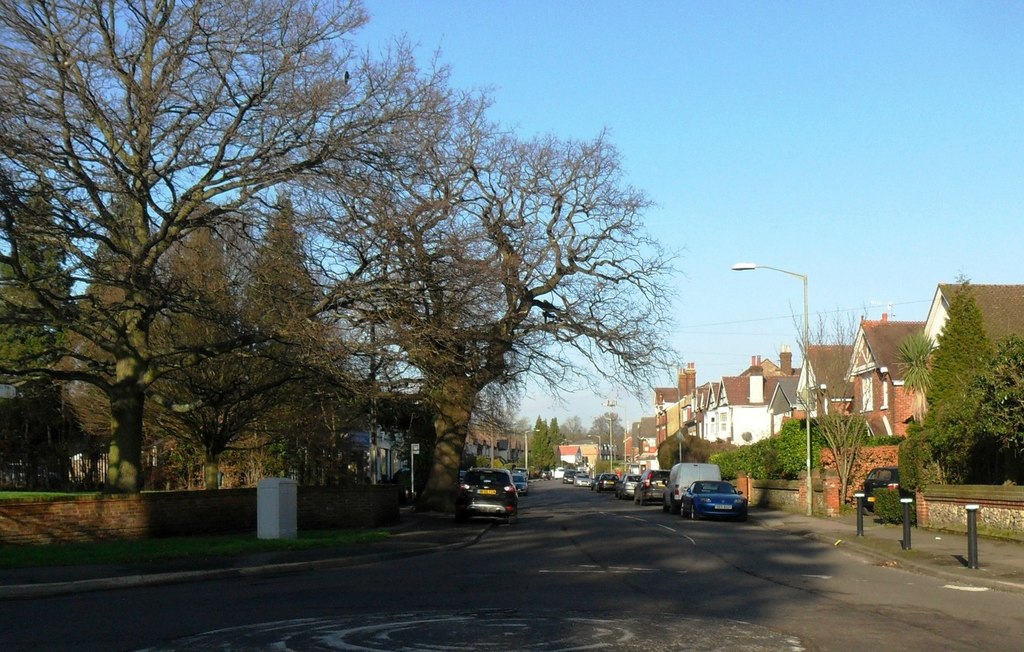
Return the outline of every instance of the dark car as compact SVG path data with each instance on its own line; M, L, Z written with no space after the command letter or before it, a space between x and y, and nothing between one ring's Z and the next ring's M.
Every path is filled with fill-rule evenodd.
M573 469L565 469L562 479L562 482L566 484L573 484L577 471Z
M640 479L640 474L624 474L617 484L616 487L615 494L618 499L634 498L635 489Z
M518 493L510 472L504 469L472 468L467 471L460 484L455 503L455 518L460 521L475 516L480 516L501 518L507 523L515 522L518 514Z
M695 520L702 518L729 518L743 521L747 521L748 511L748 500L730 482L718 481L698 481L692 483L681 496L681 514Z
M602 473L594 482L593 490L597 492L608 491L615 491L618 481L618 477L613 473Z
M882 489L899 490L899 468L895 466L887 466L873 468L866 477L863 484L863 490L865 497L865 501L864 506L869 510L873 511L875 499L874 492L877 489Z
M642 473L634 492L634 503L638 505L644 505L651 501L655 501L659 504L663 502L663 496L670 474L670 470L652 470L648 469Z
M517 491L520 496L527 495L529 490L529 481L526 474L513 470L512 475L514 484L515 484Z

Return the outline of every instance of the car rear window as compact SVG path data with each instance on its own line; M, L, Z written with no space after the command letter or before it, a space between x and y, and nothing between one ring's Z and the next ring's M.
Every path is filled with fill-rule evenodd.
M464 483L472 485L492 485L505 484L508 480L508 476L504 474L496 472L476 471L470 471L465 475Z

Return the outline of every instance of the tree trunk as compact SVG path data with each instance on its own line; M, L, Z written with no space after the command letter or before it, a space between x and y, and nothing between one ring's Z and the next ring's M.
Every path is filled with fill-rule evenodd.
M204 489L209 490L214 490L219 489L220 485L219 478L219 455L208 451L204 461Z
M122 382L115 386L110 396L111 420L111 431L112 437L109 452L109 463L104 491L108 493L137 493L142 488L141 461L141 448L143 429L143 413L145 394L141 386L133 382Z
M430 470L425 487L417 502L417 510L453 513L458 480L458 475L469 427L469 423L477 394L464 379L455 378L439 384L440 388L435 396L437 413L434 422L436 442Z

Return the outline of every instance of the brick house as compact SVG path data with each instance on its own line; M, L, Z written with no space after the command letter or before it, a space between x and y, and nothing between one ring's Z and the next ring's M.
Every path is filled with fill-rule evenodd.
M693 423L693 411L694 397L696 393L696 371L694 363L688 363L686 367L678 368L677 387L654 387L655 425L656 447L681 431L687 432Z
M926 322L909 322L890 321L887 314L883 314L881 320L862 320L853 349L849 367L849 376L853 383L852 411L863 415L867 421L870 431L875 436L906 436L907 425L911 418L911 397L904 387L902 366L898 357L899 346L909 334L923 331Z

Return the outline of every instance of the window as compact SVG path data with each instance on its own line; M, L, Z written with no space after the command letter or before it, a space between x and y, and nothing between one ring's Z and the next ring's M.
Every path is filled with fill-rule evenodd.
M862 376L861 391L862 389L862 412L870 412L874 410L873 403L873 378L870 376Z
M888 410L889 396L889 385L884 376L881 378L882 392L881 404L880 409L884 410Z

